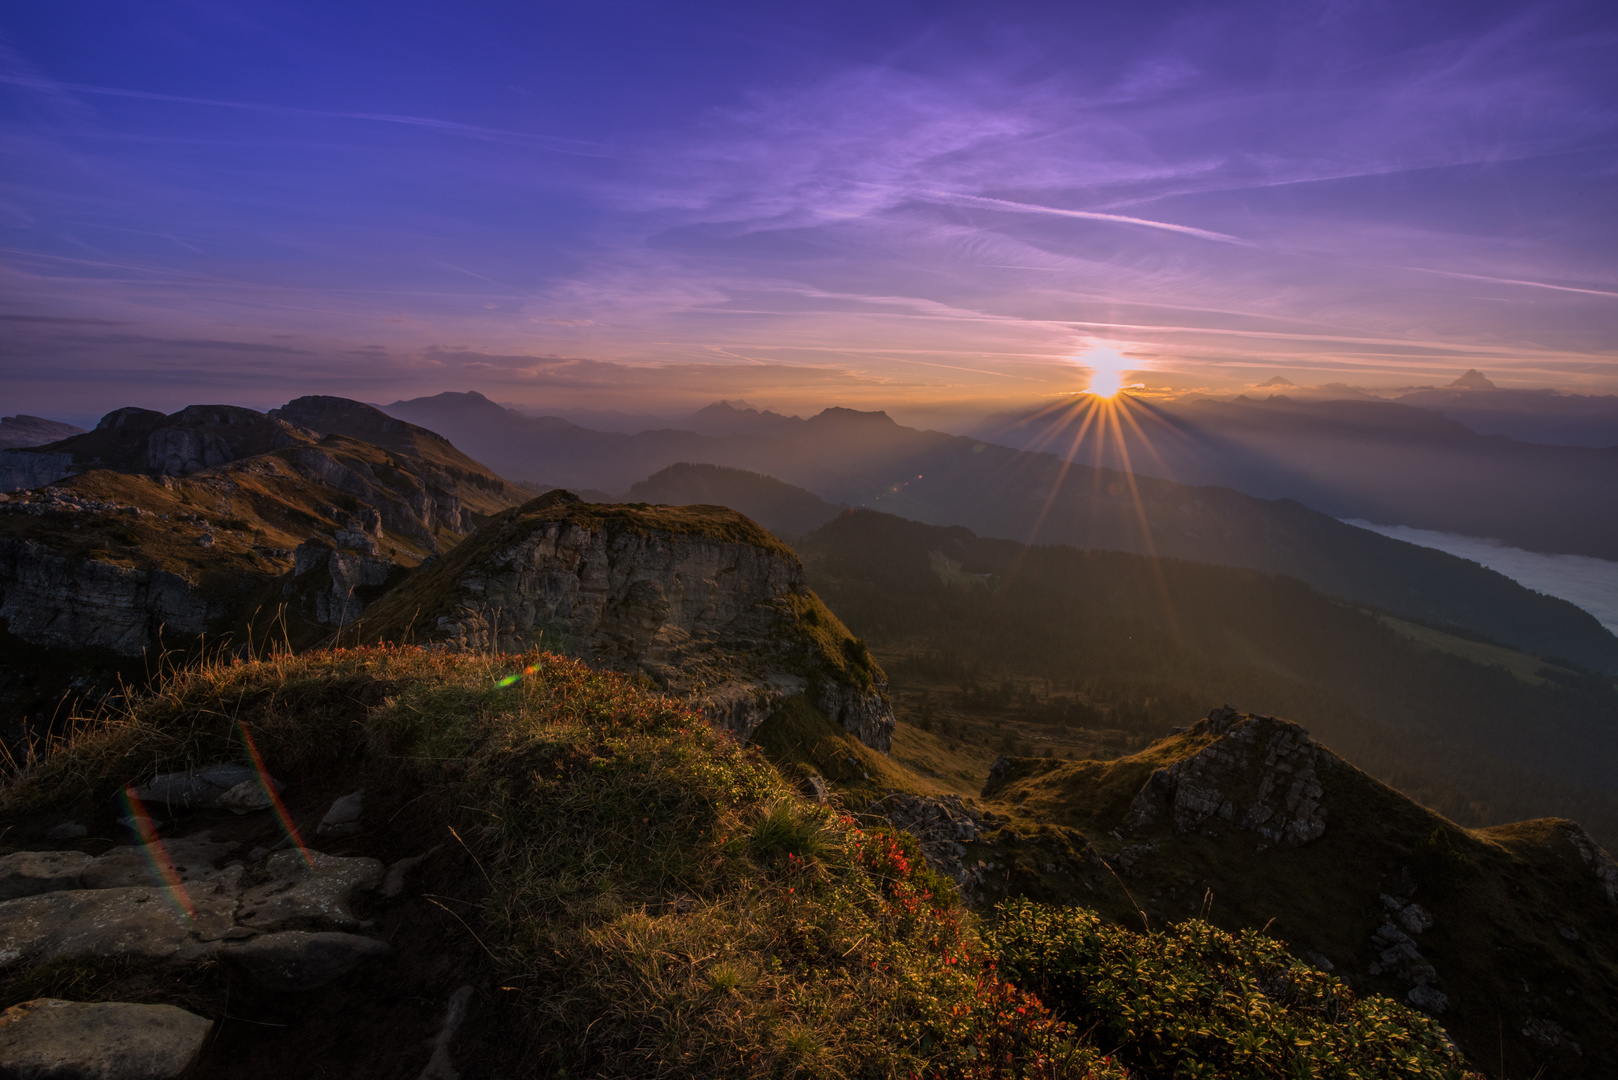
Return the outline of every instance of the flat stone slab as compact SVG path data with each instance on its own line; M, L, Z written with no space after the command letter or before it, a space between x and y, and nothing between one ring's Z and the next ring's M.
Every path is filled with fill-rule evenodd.
M92 856L76 851L21 851L0 858L0 901L49 892L82 887L82 876L93 861Z
M191 836L150 845L132 845L114 848L93 860L83 873L83 885L88 888L109 888L135 886L162 886L167 884L162 868L166 862L181 882L221 880L239 876L239 867L234 876L226 870L216 870L213 864L238 847L235 842L215 840L205 832Z
M231 895L188 895L195 915L187 914L178 899L166 889L130 887L55 891L0 903L0 967L109 956L135 956L156 960L187 960L211 952L231 928L237 900Z
M194 1064L214 1023L174 1006L121 1003L83 1003L45 998L25 1002L0 1013L0 1072L20 1080L173 1080Z
M244 926L269 930L290 926L305 920L341 927L358 927L364 925L352 912L348 905L355 890L376 888L383 878L384 868L378 860L364 857L336 857L313 851L284 850L271 855L263 866L272 879L268 882L248 889L243 893L238 921Z
M284 931L229 945L222 950L222 955L239 966L250 979L267 989L294 992L316 988L348 973L365 961L389 953L391 949L384 941L347 933Z

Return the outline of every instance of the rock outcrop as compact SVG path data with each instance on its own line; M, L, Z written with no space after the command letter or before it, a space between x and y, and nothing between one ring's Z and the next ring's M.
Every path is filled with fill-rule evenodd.
M0 619L11 633L31 643L66 649L106 649L123 656L138 656L155 642L160 628L177 635L197 636L207 630L210 621L225 615L225 607L200 595L193 580L167 570L124 566L92 558L75 558L36 540L0 538Z
M415 637L461 649L519 651L539 646L578 655L594 665L647 676L664 691L698 701L712 723L744 739L786 699L805 693L834 721L872 747L887 750L894 722L883 675L863 648L807 588L801 564L790 550L740 514L721 508L585 504L567 492L553 492L497 517L448 555L381 600L361 628L365 640L397 639L413 624Z
M75 470L72 455L59 453L31 453L12 450L0 450L0 493L45 486L71 474Z
M350 623L407 568L452 546L483 519L527 497L437 436L355 402L324 398L295 401L286 412L322 425L318 432L288 419L230 406L193 406L168 415L144 409L116 409L92 430L34 449L0 451L0 481L30 490L0 495L0 626L28 645L133 658L161 647L185 648L200 635L243 638L245 628L305 646ZM31 702L0 701L0 710L50 709L65 691L92 693L95 687L43 686ZM340 429L371 433L387 446L362 441Z
M1213 741L1191 755L1154 772L1132 802L1121 829L1131 834L1167 815L1177 833L1191 833L1215 816L1243 831L1254 832L1270 843L1298 846L1320 837L1326 830L1320 774L1339 760L1312 740L1301 726L1275 718L1241 714L1228 707L1214 710L1185 733L1191 738L1214 736Z

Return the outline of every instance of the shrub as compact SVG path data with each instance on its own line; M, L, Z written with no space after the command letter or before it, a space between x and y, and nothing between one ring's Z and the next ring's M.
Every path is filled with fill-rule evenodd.
M1409 1077L1459 1078L1473 1076L1438 1024L1387 997L1357 997L1345 983L1299 963L1278 942L1250 929L1233 935L1195 919L1146 935L1103 923L1093 912L1015 900L1001 904L983 935L1006 977L1041 995L1070 1024L1088 1031L1131 1069L1146 1077L1360 1078Z

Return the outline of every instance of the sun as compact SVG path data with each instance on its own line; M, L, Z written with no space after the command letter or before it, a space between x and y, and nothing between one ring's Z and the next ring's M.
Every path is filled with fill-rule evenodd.
M1121 372L1116 370L1094 369L1086 392L1096 397L1110 398L1114 396L1123 388Z
M1085 392L1099 398L1113 398L1124 388L1123 376L1128 367L1128 361L1115 348L1097 347L1075 358L1078 363L1091 369L1090 380Z

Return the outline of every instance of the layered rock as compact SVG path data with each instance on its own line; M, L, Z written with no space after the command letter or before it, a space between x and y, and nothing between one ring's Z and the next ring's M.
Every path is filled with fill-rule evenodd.
M73 458L69 454L55 453L33 453L11 450L0 451L0 493L45 486L71 474L74 470Z
M363 633L371 639L397 638L412 624L419 639L440 641L459 649L517 651L538 647L573 653L601 667L647 676L663 690L698 701L712 723L745 738L786 699L802 693L869 746L887 749L894 723L882 673L806 586L801 564L790 550L736 512L712 506L683 508L585 504L567 492L553 492L492 520L452 553L379 602Z
M135 568L64 554L31 539L0 539L0 618L12 634L31 643L67 649L106 649L123 656L138 656L156 641L160 627L173 634L196 635L203 633L211 620L225 614L222 606L201 596L191 579L160 569Z

